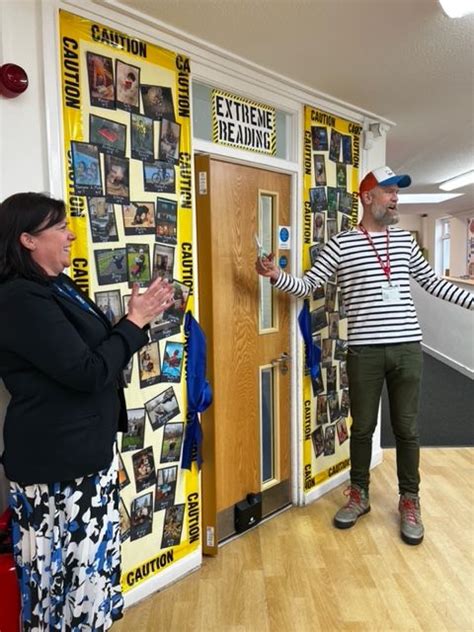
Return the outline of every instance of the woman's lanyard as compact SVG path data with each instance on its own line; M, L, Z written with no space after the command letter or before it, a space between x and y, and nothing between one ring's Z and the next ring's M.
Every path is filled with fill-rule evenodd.
M388 281L389 285L391 285L391 268L390 264L389 243L389 232L386 228L386 237L387 241L386 250L386 256L385 263L382 259L376 248L371 236L363 225L359 223L359 228L365 236L369 242L375 254L380 266L384 273Z
M92 314L98 318L100 318L99 316L92 307L80 294L74 287L62 281L56 280L53 284L54 288L61 294L70 298L77 302L82 309Z

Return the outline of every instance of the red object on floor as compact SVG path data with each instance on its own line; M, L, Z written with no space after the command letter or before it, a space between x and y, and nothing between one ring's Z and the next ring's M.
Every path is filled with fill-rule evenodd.
M0 612L0 632L20 632L20 596L18 583L12 549L9 524L10 524L11 512L8 508L0 517L0 599L1 603Z

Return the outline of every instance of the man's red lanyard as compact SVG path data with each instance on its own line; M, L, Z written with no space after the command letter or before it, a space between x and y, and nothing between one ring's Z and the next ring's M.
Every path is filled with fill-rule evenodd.
M359 224L359 227L362 233L364 234L372 248L373 249L379 264L388 280L389 285L391 285L391 268L390 264L389 243L389 232L386 228L386 236L387 240L386 251L386 256L385 263L382 259L376 248L374 243L370 235L366 229L362 224Z

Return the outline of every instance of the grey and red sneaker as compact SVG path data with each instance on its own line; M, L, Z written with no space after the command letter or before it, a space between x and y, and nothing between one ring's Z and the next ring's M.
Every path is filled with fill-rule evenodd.
M399 506L401 538L406 543L412 545L416 545L422 542L424 535L424 529L421 517L420 501L418 494L409 493L405 493L400 496Z
M345 506L338 510L333 519L334 526L340 529L344 529L352 527L356 522L359 517L369 512L370 510L370 506L368 492L359 486L354 484L352 484L344 490L344 495L349 497L348 501Z

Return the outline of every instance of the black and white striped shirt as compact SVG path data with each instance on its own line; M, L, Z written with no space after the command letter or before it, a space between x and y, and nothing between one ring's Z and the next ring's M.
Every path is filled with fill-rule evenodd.
M413 277L428 293L468 309L474 309L474 295L445 280L439 278L430 267L410 233L399 228L390 227L389 249L391 272L391 283L399 287L400 302L383 302L382 297L382 286L388 282L379 261L366 236L358 230L344 231L330 239L321 251L312 268L300 279L281 271L275 284L277 288L301 298L307 296L318 286L324 283L335 274L342 293L348 319L348 341L350 345L385 344L421 341L422 335L410 290L409 278ZM387 242L386 233L369 233L381 258L385 262Z

